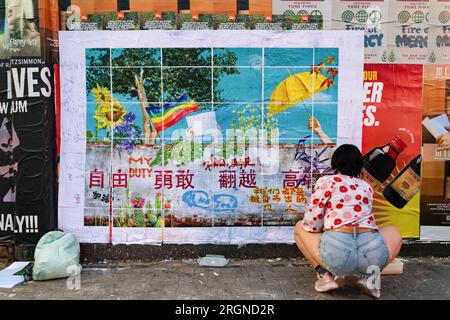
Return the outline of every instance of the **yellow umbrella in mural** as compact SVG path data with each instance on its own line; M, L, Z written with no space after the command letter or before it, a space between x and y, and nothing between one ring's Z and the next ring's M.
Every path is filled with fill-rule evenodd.
M294 106L304 99L307 99L327 89L333 84L333 80L322 74L322 69L324 72L324 67L320 65L312 68L310 72L301 72L290 76L278 84L276 88L272 91L269 108L268 110L270 114L276 114L281 112ZM332 79L336 76L337 70L333 68L328 68L326 74L330 74Z

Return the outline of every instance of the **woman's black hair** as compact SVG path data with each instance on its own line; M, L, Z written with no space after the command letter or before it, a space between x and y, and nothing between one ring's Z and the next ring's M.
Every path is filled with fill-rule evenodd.
M363 158L361 153L359 149L355 145L347 144L343 144L337 148L334 152L332 156L331 162L331 166L335 173L341 173L341 174L355 177L359 176L363 167Z

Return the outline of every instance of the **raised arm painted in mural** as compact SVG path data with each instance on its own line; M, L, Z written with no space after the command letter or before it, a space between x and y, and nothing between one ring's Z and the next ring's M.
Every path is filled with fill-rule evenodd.
M329 137L324 131L321 126L318 120L309 114L308 115L308 129L313 130L313 131L320 139L322 143L327 144L333 143L331 139Z

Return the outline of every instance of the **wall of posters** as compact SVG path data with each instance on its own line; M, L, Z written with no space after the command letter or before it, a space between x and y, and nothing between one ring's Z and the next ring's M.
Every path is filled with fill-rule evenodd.
M239 243L254 242L292 242L293 225L301 218L308 203L312 185L318 176L331 173L330 158L335 146L344 143L361 144L360 94L353 94L362 88L362 45L360 32L328 31L303 31L301 39L294 33L240 31L238 36L230 37L230 31L193 32L174 33L162 31L151 31L144 37L138 32L117 32L99 42L99 34L91 33L64 32L60 34L62 106L61 180L59 210L60 227L75 234L86 242L191 242Z
M450 129L449 117L450 101L450 65L427 65L424 69L423 125L423 170L422 187L421 210L421 225L448 226L450 223L450 163L450 137L448 133Z
M373 206L377 223L381 225L394 225L398 227L404 237L419 237L419 222L421 142L422 88L422 65L376 64L365 64L364 74L363 108L364 112L363 125L363 138L362 151L365 158L365 168L370 171L369 175L375 179L375 183L369 179L367 180L375 189ZM384 159L380 156L390 146L394 147L394 152L388 152Z
M184 1L130 0L2 0L0 4L0 128L1 151L0 238L25 243L35 243L42 233L56 226L55 139L54 100L59 113L59 82L54 84L54 71L58 72L59 53L58 30L75 31L69 47L83 43L84 35L76 31L123 31L123 38L135 37L148 30L217 30L210 45L183 45L177 37L162 45L129 46L124 39L121 44L106 39L103 45L86 45L77 66L67 74L78 74L83 96L78 96L77 104L83 107L82 120L73 125L63 122L62 143L63 158L60 212L62 223L83 236L86 241L114 242L207 242L220 236L224 242L291 241L288 229L302 216L310 185L319 174L327 173L329 157L336 145L353 138L367 156L391 143L401 150L388 176L384 178L368 169L367 179L377 187L375 210L379 224L397 224L405 237L418 237L419 198L422 225L448 226L446 188L446 121L449 71L450 0L409 1L253 0ZM363 120L355 113L345 114L341 105L356 99L342 73L347 57L340 44L321 36L313 41L310 35L292 51L282 43L289 33L281 30L318 30L364 31L364 89L358 111L364 108ZM229 29L248 35L244 30L277 30L266 46L248 46L247 42L214 42ZM295 79L315 92L286 109L273 107L295 103L285 100L291 94L275 89ZM261 135L242 143L227 139L227 132L258 127L262 130L278 132L261 140ZM267 177L268 167L258 158L260 148L251 145L261 141L263 153L279 152L280 160L276 173ZM67 156L67 145L74 141L84 149L81 155ZM349 124L355 125L362 120L365 126L351 134L343 129ZM205 141L205 131L218 133L222 140L209 140ZM78 178L84 190L66 190ZM66 97L64 112L78 112ZM61 72L62 84L74 83ZM317 77L303 79L302 75L312 71ZM420 178L423 182L422 191L415 191ZM183 64L178 61L185 53L189 58ZM100 40L110 33L97 34ZM438 123L441 131L433 131ZM164 111L174 108L167 116Z

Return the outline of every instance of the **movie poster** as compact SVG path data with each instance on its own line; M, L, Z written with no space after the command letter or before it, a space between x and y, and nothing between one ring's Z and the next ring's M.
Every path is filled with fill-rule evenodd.
M421 160L421 133L422 101L422 65L380 64L365 64L364 69L363 108L364 115L363 122L363 139L362 150L365 162L364 168L365 180L371 184L375 191L373 209L377 222L380 226L387 225L396 225L400 230L404 238L417 238L419 234L420 185L421 175L420 166Z
M421 207L421 225L434 226L446 226L450 225L450 126L449 118L450 114L450 65L437 65L425 65L424 71L423 122L423 169Z
M364 39L365 55L365 63L391 63L388 58L387 51L388 34L389 8L390 1L355 1L341 0L333 2L333 21L332 28L340 30L363 30L365 33Z
M429 63L442 64L450 64L450 0L430 0L430 22L428 43L429 53L429 57L428 59Z
M0 58L5 59L12 57L17 57L40 56L41 52L39 25L38 0L9 0L0 2L0 9L2 12L0 15Z
M428 44L429 34L430 12L429 0L423 1L394 0L389 2L389 29L388 48L386 54L389 63L410 64L424 64L428 62Z
M52 55L54 53L47 41L53 37L48 23L48 16L39 16L39 12L47 12L49 1L25 0L9 0L0 2L0 52L1 57L0 64L0 240L17 244L35 244L43 234L56 226L55 195L55 188L54 109L54 99Z
M294 31L277 38L278 33L267 34L237 31L217 31L194 33L152 31L125 35L120 32L99 42L99 33L88 33L82 38L71 32L61 32L62 137L59 224L66 231L73 232L84 242L154 242L199 243L292 242L293 225L302 218L309 201L312 185L320 175L332 173L329 158L338 144L351 143L361 146L361 94L354 94L362 89L363 51L360 32L303 32L301 40ZM127 48L121 46L126 36Z

